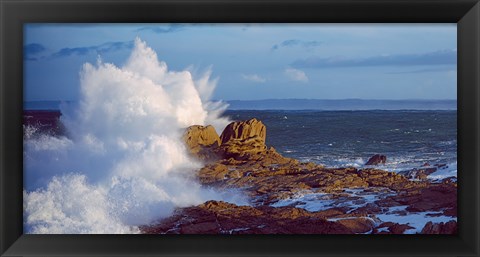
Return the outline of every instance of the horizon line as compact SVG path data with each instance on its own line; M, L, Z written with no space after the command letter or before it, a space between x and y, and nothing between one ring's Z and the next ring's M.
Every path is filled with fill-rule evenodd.
M337 98L333 99L323 98L267 98L263 99L231 99L227 100L221 99L212 99L211 101L259 101L282 100L311 100L334 101L357 100L366 101L456 101L459 99L431 99L419 98L391 99L380 99L364 98L366 99L360 98ZM48 100L23 100L23 102L74 102L80 100L59 100L52 99Z
M307 100L338 101L352 100L371 101L457 101L457 99L428 99L420 98L416 99L416 98L394 99L376 99L348 98L337 98L333 99L319 98L269 98L265 99L239 99L221 100L217 100L215 99L211 101L260 101L281 100Z

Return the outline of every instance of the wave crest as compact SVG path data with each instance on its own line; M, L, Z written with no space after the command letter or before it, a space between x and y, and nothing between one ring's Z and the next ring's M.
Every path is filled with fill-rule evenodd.
M25 233L138 233L138 225L144 225L171 214L174 208L198 204L208 200L228 200L242 202L242 198L228 196L200 186L194 179L194 173L202 164L190 158L181 139L186 126L212 124L220 131L228 124L228 120L220 117L226 106L220 102L210 102L209 98L218 80L210 80L211 73L210 69L196 79L190 71L169 71L166 63L158 60L157 53L137 37L130 57L123 67L103 62L99 59L96 65L85 63L80 74L80 103L73 105L63 105L61 121L65 126L68 137L52 137L26 138L24 145L26 188L24 192Z

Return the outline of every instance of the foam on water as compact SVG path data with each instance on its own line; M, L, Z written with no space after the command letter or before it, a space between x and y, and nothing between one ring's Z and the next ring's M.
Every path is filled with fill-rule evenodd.
M344 207L350 209L345 213L352 213L358 209L395 194L394 192L386 189L380 192L371 192L367 191L363 188L356 188L352 189L345 189L343 193L339 194L331 194L308 191L300 192L287 199L282 199L270 205L274 207L292 206L314 212L325 210L332 208ZM392 206L384 209L381 213L377 213L371 217L363 217L361 218L369 219L374 222L377 226L385 222L392 222L402 224L406 224L414 228L405 231L405 234L411 234L420 233L424 226L430 221L434 223L447 222L452 220L457 221L456 217L442 215L442 213L433 211L429 212L410 212L406 211L407 206ZM328 218L329 221L336 221L348 219L356 219L359 217L353 216L346 216L348 217ZM380 229L379 231L386 231L386 229Z
M457 162L455 162L439 168L438 169L438 170L434 172L427 176L428 179L435 180L441 180L446 178L455 177L456 179L457 175Z
M276 207L293 206L297 208L302 208L309 211L314 212L321 210L328 209L331 205L335 203L335 201L330 199L329 195L325 193L315 193L308 191L303 192L299 192L290 198L283 199L271 204L272 207Z
M298 192L289 198L283 199L271 204L272 207L277 207L292 206L314 212L325 210L336 207L345 207L350 209L347 213L352 212L359 208L364 207L369 204L386 197L392 195L393 192L387 189L384 189L380 192L369 192L364 189L366 188L349 188L342 191L344 192L331 194L327 193L323 193L308 191L304 191Z
M387 161L385 164L373 165L365 165L368 159L369 158L341 157L329 155L310 157L300 157L299 160L306 162L314 162L325 166L334 168L353 167L361 169L366 168L376 168L392 172L398 172L422 167L425 163L445 164L441 162L438 163L436 156L431 158L420 157L413 154L405 154L402 156L387 157ZM437 174L442 177L435 178L433 174L430 179L440 179L448 177L456 176L456 161L447 165L448 171L447 172L445 167L440 168ZM283 151L284 155L286 153L291 153L291 151Z
M392 207L386 212L382 214L377 214L376 217L382 222L392 222L402 224L406 224L414 228L413 229L409 229L404 232L404 234L413 234L420 233L421 231L428 222L439 223L445 223L449 221L457 221L456 217L445 216L443 215L438 215L442 212L410 212L406 215L399 214L399 212L404 211L407 206L395 206L397 207Z
M229 121L219 116L226 107L221 103L208 101L216 84L209 70L199 77L194 77L191 71L169 71L165 62L159 61L155 52L137 37L130 57L122 68L99 60L96 65L85 63L80 74L80 102L61 106L62 115L61 120L66 129L67 136L59 137L44 135L34 136L29 132L24 141L24 165L25 179L24 202L24 229L26 233L134 233L139 231L137 226L148 224L171 214L174 208L198 204L211 199L229 201L240 204L245 202L242 196L234 192L221 193L201 187L195 180L193 174L202 164L190 158L181 139L182 133L187 126L213 124L218 131L222 130Z

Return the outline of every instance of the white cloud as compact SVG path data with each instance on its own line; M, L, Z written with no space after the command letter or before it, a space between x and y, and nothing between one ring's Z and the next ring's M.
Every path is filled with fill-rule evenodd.
M303 82L308 82L309 80L306 74L302 71L297 69L292 68L289 68L285 69L285 75L291 79L291 80Z
M260 76L256 74L242 74L242 77L246 80L252 81L253 82L262 83L266 82L267 79Z

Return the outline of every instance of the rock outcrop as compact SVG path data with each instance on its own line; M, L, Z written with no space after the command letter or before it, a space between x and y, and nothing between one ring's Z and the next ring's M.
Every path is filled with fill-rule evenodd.
M191 151L195 153L199 151L201 147L207 147L216 146L216 147L220 146L220 138L217 133L214 127L210 125L204 126L195 125L188 128L187 129L184 135L184 140Z
M372 165L385 164L386 162L386 156L384 155L376 154L370 158L365 164L366 165Z
M437 167L429 168L428 167L426 168L415 169L403 171L399 172L399 174L403 175L409 178L410 179L423 180L427 180L428 175L429 175L437 171Z
M183 138L191 154L203 160L227 159L232 158L239 160L245 160L254 158L268 149L265 144L266 138L266 128L264 124L256 119L249 119L251 120L230 123L224 130L220 137L212 126L201 126L195 125L187 128Z
M414 229L414 227L412 227L406 224L401 224L390 222L386 222L381 224L375 228L375 234L403 234L406 230L410 229Z
M266 128L264 124L260 121L254 118L246 121L234 122L230 123L224 130L220 136L222 144L227 143L232 140L244 140L252 138L258 138L261 143L265 144L266 136Z
M66 135L66 130L64 125L60 121L61 113L60 111L46 110L23 110L23 123L24 127L30 127L35 128L36 132L39 134L62 135Z
M439 223L435 223L429 222L425 225L421 232L421 234L457 234L457 222L455 221L449 221L445 223L443 222Z
M187 128L184 134L183 139L185 141L187 148L191 154L198 157L203 160L213 159L218 156L218 150L221 141L214 127L210 125L206 126L195 125Z
M422 166L422 167L409 170L401 171L398 173L410 178L408 179L421 180L428 180L428 176L433 173L437 172L437 171L448 167L447 164L436 164L432 166L430 164L426 163ZM453 177L449 177L451 178L446 178L445 182L446 181L455 178Z
M413 214L441 215L454 219L457 215L457 181L434 182L426 180L412 179L403 175L374 168L327 168L314 163L303 163L291 158L284 157L272 147L265 146L266 126L255 118L247 121L233 122L227 126L219 138L213 127L192 126L188 129L184 138L192 154L204 160L209 160L197 173L198 180L202 185L220 190L240 189L250 200L250 206L243 206L217 201L210 201L197 206L178 209L175 215L160 221L155 225L142 227L143 233L182 233L193 234L216 233L239 234L247 233L274 234L278 233L311 234L338 233L342 234L361 233L384 234L401 234L408 230L414 229L419 232L448 234L456 232L456 223L427 224L424 228L413 228L409 223L403 224L382 221L377 216L383 215L406 216ZM386 162L386 157L382 155L374 155L366 165L377 165ZM310 198L301 198L308 194ZM427 165L421 169L428 169Z
M230 123L224 130L220 136L221 142L221 147L224 153L224 158L248 158L251 156L265 151L266 147L265 143L266 139L266 128L264 124L256 119L254 118L247 121L235 122Z
M298 208L286 207L277 208L266 206L257 207L245 206L240 206L220 201L209 201L198 206L186 208L167 219L161 221L160 223L153 226L146 226L141 228L143 233L152 234L351 234L353 230L346 225L326 220L324 216L306 211Z

